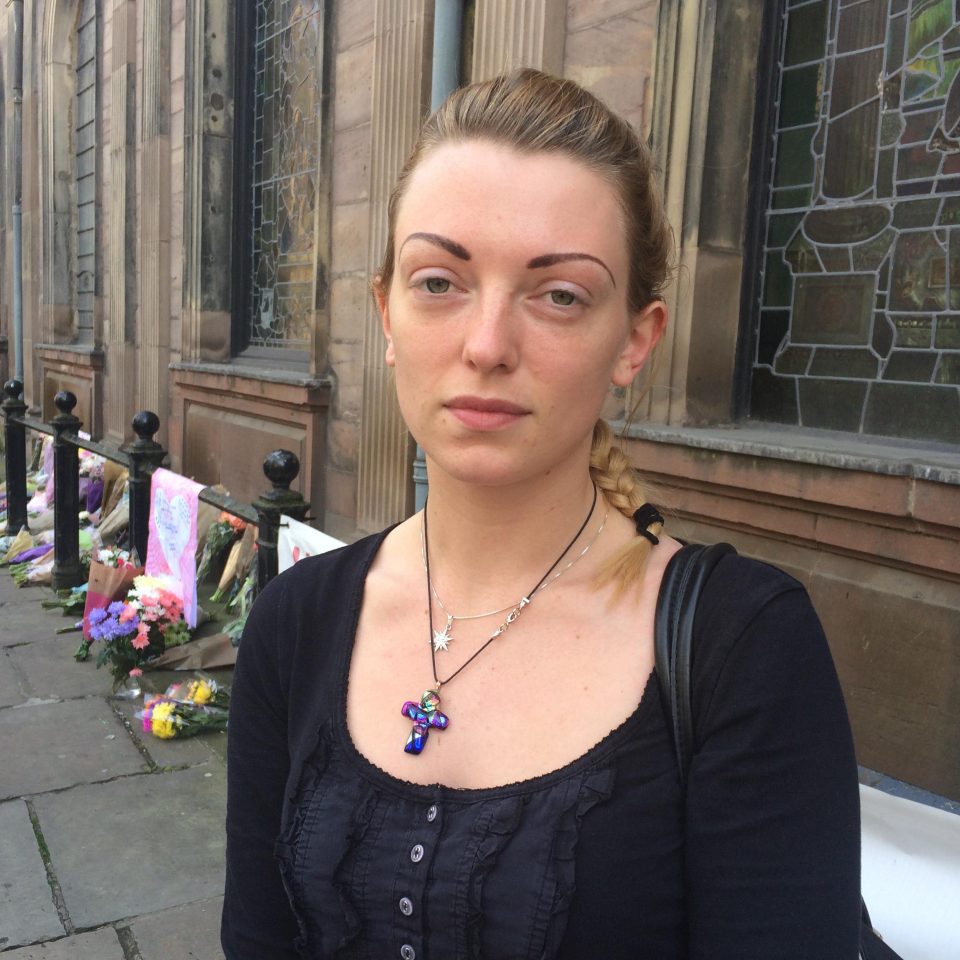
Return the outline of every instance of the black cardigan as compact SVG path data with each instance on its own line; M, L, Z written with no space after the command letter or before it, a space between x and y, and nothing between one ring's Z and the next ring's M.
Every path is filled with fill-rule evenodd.
M773 567L735 556L721 561L703 594L697 622L693 687L697 748L684 798L654 677L634 715L584 756L551 774L501 788L469 791L404 783L370 765L354 748L345 727L346 678L366 573L384 534L300 563L271 583L253 607L241 646L233 687L228 756L227 877L221 941L228 960L317 957L519 960L523 957L637 959L856 958L859 916L859 807L853 747L841 692L820 624L801 585Z

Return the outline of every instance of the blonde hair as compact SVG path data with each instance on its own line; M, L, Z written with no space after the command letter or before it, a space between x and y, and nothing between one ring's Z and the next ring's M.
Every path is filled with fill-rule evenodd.
M634 512L646 502L646 495L639 477L617 442L612 430L605 420L599 419L594 427L590 457L590 471L592 479L608 503L633 521ZM611 582L615 585L615 595L619 596L640 582L653 543L639 534L607 560L598 571L596 581L599 585ZM657 538L662 531L663 523L656 523L646 529Z
M522 69L458 89L426 120L389 199L387 245L373 286L383 296L389 291L395 265L395 233L398 210L414 171L428 153L446 143L481 140L503 145L523 153L557 152L581 163L607 181L620 201L629 260L627 304L632 315L661 297L669 276L673 249L673 235L666 218L651 152L629 124L577 83L530 69ZM594 427L590 466L591 475L609 504L629 517L645 500L640 480L602 418ZM613 579L620 593L640 580L651 545L646 538L639 536L606 564L599 574L603 582ZM657 535L660 525L650 531Z

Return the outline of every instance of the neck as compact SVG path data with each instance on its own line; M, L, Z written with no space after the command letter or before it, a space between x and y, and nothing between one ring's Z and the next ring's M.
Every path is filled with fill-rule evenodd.
M587 516L595 491L586 468L577 476L537 478L536 482L494 487L479 487L432 475L428 506L430 561L434 583L454 609L468 610L507 603L531 590L568 544ZM603 519L604 505L600 497L589 522L565 561L571 559Z

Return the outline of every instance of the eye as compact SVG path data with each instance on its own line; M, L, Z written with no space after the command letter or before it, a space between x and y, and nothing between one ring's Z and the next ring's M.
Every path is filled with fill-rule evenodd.
M423 286L429 294L443 294L449 291L451 283L448 279L441 277L431 277L423 281Z
M564 307L575 305L579 301L575 294L568 290L562 289L556 289L549 292L550 299L553 304Z

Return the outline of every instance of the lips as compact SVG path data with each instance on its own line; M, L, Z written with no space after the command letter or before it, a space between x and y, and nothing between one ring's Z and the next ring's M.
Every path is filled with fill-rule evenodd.
M471 396L458 396L447 402L445 406L457 420L469 428L479 430L495 430L511 425L530 412L528 409L509 401L497 398L486 398Z

